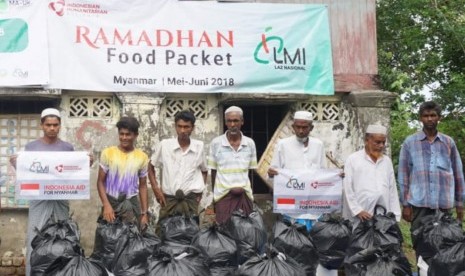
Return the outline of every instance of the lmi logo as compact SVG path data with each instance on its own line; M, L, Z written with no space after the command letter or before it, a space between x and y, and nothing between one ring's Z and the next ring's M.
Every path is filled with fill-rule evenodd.
M305 48L301 48L289 49L285 47L284 39L278 36L266 36L265 33L271 31L272 27L266 27L265 32L261 36L261 40L256 47L254 53L254 59L257 63L266 64L273 62L275 66L275 69L286 70L305 70L306 60L305 52Z
M305 183L303 182L299 183L298 179L293 177L292 176L286 184L286 187L290 189L297 190L305 190Z
M28 45L28 24L24 20L17 18L13 18L11 19L6 19L0 20L0 53L7 53L20 52L26 49Z
M34 160L29 168L29 171L36 173L40 173L38 174L45 173L45 174L49 173L49 166L42 166L41 162L35 161Z

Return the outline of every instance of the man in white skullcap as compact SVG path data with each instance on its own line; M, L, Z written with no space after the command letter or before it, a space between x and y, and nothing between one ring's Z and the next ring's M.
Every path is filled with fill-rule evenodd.
M242 209L247 215L253 211L253 194L249 177L250 171L257 168L256 146L252 139L243 135L241 129L244 122L242 109L236 106L232 106L225 110L225 123L228 130L223 134L213 139L210 145L210 150L208 158L208 168L211 169L211 177L216 220L220 224L225 222L230 218L233 211Z
M279 169L301 170L305 170L313 168L326 168L325 157L325 151L323 142L317 138L309 136L313 128L313 121L312 114L307 111L297 111L294 115L292 127L295 134L292 136L279 140L276 146L271 164L268 170L268 176L271 178L278 174ZM297 219L298 223L306 224L308 230L310 230L313 221L319 217L308 212L308 214L292 215L292 218ZM289 216L285 216L287 219Z
M41 229L52 215L52 213L57 220L69 219L69 202L66 200L29 200L29 208L27 232L27 240L26 275L31 275L30 257L32 251L31 242L36 235L34 228ZM43 136L36 140L27 143L24 150L27 151L74 151L74 147L69 143L62 140L58 137L61 125L61 116L59 111L54 108L45 108L41 114L41 128L43 132ZM16 154L10 158L10 163L16 168Z
M400 221L401 213L398 194L392 161L389 157L383 154L385 147L387 135L387 130L384 126L378 125L369 125L366 130L365 135L365 148L350 155L346 160L344 169L345 175L343 182L343 216L351 220L356 223L360 221L369 220L374 214L376 204L383 206L387 211L395 214L397 220Z

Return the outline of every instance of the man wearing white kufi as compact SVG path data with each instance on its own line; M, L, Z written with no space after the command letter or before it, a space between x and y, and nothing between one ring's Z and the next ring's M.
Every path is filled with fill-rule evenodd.
M313 168L317 169L326 167L324 146L322 141L316 138L309 136L313 128L313 123L312 114L307 111L297 111L294 115L292 127L294 131L294 135L280 140L276 145L272 161L269 169L268 170L268 176L271 178L278 174L279 169L301 170L305 170ZM311 227L312 223L318 216L308 213L310 214L292 215L292 218L297 219L297 222L306 224L308 231ZM290 217L285 215L285 218Z
M343 202L343 216L356 222L360 221L369 220L374 214L376 205L382 205L387 211L395 214L397 220L400 221L401 212L396 182L392 162L390 158L382 153L385 148L387 133L387 129L383 126L379 125L369 125L366 130L365 135L365 148L350 155L346 160L344 169L345 175L343 182Z
M46 224L48 220L52 217L57 220L64 220L69 218L69 204L68 200L30 200L29 205L26 244L26 257L25 261L26 267L26 275L35 275L33 268L31 265L31 257L32 249L31 242L37 235L36 229L42 229ZM61 116L59 110L52 108L45 108L41 114L41 121L40 126L43 132L43 136L26 144L24 150L25 151L55 152L70 151L74 151L74 146L69 143L64 141L59 138L59 134L61 126ZM17 155L10 156L10 162L15 168ZM54 155L57 160L59 160L59 154L49 153Z

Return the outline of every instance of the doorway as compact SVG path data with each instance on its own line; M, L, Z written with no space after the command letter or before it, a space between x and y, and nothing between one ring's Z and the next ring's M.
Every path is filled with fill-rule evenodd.
M241 129L244 135L253 139L256 145L257 155L257 162L265 151L269 141L285 116L289 109L289 106L284 104L272 105L258 105L251 103L236 103L222 106L225 110L232 105L236 105L242 108L244 115L244 124ZM271 191L267 185L258 174L254 172L251 181L252 189L254 194L269 194ZM224 131L226 131L226 126L223 125Z

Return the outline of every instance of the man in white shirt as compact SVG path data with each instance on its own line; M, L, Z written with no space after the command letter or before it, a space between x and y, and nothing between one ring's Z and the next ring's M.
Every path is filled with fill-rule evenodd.
M249 178L250 171L257 168L257 160L255 143L251 138L244 136L240 130L244 122L242 109L236 106L232 106L225 110L225 123L228 129L225 134L219 136L213 139L210 145L210 151L208 159L208 166L211 170L212 187L215 205L216 222L220 224L225 222L230 218L233 211L240 209L247 215L253 211L253 197L250 179Z
M325 168L325 151L323 142L316 138L308 136L313 129L313 121L312 114L307 111L297 111L294 115L292 127L294 131L295 135L279 140L275 148L275 149L272 161L268 170L268 176L271 178L278 174L279 169L299 170L300 171L304 170ZM299 223L307 224L307 229L310 229L312 222L310 221L317 219L318 216L311 214L303 214L299 215L291 215L295 219L300 219Z
M198 206L205 187L208 172L205 161L204 152L204 142L189 137L194 129L196 119L193 113L189 111L181 111L175 117L175 126L177 138L166 139L161 141L156 150L149 165L149 179L155 196L161 207L159 221L171 215L183 215L190 216L198 214ZM161 187L157 183L154 166L161 167L162 172Z
M343 216L354 221L354 222L368 220L374 215L374 209L376 205L380 205L386 208L387 211L395 214L397 220L400 221L401 213L399 199L396 184L392 161L389 157L383 154L385 148L387 129L380 125L369 125L366 131L365 138L365 148L350 155L346 160L344 169L345 175L343 182L343 197L344 201L343 210Z

